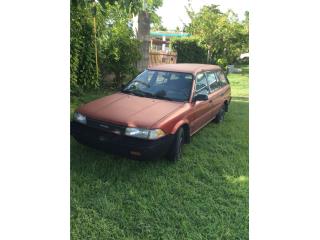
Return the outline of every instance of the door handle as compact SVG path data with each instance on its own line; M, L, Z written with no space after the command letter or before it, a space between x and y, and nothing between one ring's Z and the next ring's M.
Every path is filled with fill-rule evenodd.
M209 100L209 103L212 103L212 100Z

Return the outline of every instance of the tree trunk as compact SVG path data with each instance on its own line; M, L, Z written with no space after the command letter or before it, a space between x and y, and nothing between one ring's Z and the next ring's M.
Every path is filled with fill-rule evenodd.
M150 29L150 17L148 13L144 11L141 11L138 15L138 24L137 39L141 41L141 45L140 49L142 58L138 61L137 66L139 72L143 71L144 69L148 67L149 59L149 49Z

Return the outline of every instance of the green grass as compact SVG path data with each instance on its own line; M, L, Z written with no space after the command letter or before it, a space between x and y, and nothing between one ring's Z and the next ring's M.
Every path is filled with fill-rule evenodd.
M232 87L233 100L224 122L220 125L210 124L192 137L191 144L184 146L182 160L174 164L162 159L154 161L135 161L104 153L81 145L71 138L71 239L204 239L248 239L249 210L248 195L249 188L248 143L248 70L240 74L230 74L229 77ZM105 92L89 93L83 98L72 98L71 110L80 104L102 96Z

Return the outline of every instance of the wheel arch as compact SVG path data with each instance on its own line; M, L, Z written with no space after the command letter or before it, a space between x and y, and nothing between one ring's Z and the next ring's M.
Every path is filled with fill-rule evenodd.
M172 133L174 134L176 133L178 129L182 127L184 130L185 136L184 134L185 138L185 143L190 143L190 127L188 122L186 121L181 121L177 123L173 129Z

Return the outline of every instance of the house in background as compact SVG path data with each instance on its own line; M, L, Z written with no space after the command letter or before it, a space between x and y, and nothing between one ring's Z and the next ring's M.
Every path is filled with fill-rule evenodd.
M173 51L170 48L170 41L172 38L187 37L191 35L192 34L180 32L166 31L151 31L150 34L149 56L149 61L148 66L152 66L160 64L173 64L177 62L177 53Z
M191 36L191 34L182 32L168 31L150 31L150 15L146 12L141 12L132 19L132 28L136 38L140 40L142 44L140 49L142 58L138 61L137 66L138 71L143 71L146 67L162 64L176 63L177 57L177 53L170 49L170 39L174 38L185 37Z
M157 51L168 52L172 50L169 48L170 40L173 37L177 38L182 37L186 37L191 36L191 34L182 32L164 31L151 31L150 34L150 51Z

